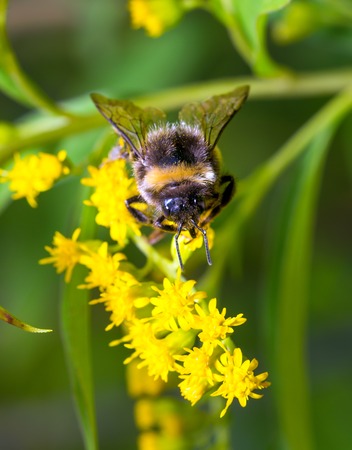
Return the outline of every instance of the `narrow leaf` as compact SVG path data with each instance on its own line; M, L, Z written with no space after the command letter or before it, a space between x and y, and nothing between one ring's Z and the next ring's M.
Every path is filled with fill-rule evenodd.
M276 237L276 248L270 248L272 260L270 277L271 287L268 297L270 301L272 338L274 349L273 361L276 368L274 384L277 388L278 416L281 421L285 441L289 450L310 450L314 448L312 426L310 414L310 402L306 348L307 318L309 303L309 287L314 221L323 165L335 126L331 125L314 138L305 155L294 185L290 201L285 200L284 218L281 222L278 233L273 233Z
M64 344L74 397L75 399L78 417L80 422L86 450L95 450L98 448L97 439L97 430L95 412L95 408L91 362L90 346L90 330L89 291L85 289L78 289L77 286L83 283L86 272L85 267L78 266L74 269L71 281L65 287L62 302L62 325ZM94 219L94 209L84 207L81 222L81 226L82 230L80 238L84 240L92 237L95 224ZM87 188L80 188L81 198L77 199L78 204L81 204L83 198L86 198Z
M7 310L0 306L0 319L12 325L22 329L25 331L33 333L45 333L52 332L52 330L50 329L43 329L34 327L28 324L27 324L10 313Z

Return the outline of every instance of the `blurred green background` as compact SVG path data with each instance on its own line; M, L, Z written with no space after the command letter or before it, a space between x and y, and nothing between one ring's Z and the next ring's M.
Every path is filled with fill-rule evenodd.
M121 0L11 0L9 12L9 32L12 45L24 70L55 100L63 101L72 97L87 98L87 107L93 111L87 95L95 91L126 98L201 81L248 75L251 71L232 46L224 29L216 20L204 11L195 11L185 16L179 25L158 39L150 39L142 31L131 30L125 1ZM60 299L61 280L50 266L38 266L38 260L45 256L44 246L50 244L55 230L70 236L79 180L72 178L39 197L39 208L31 209L25 201L10 202L0 218L0 304L25 321L35 326L55 329L51 335L29 335L16 328L0 322L0 448L6 450L77 450L83 447L72 401L60 334ZM314 231L314 245L308 314L307 354L315 449L352 449L351 417L352 393L352 304L351 300L352 260L352 118L351 113L338 129L331 146L323 176ZM270 365L270 349L264 317L268 314L267 295L270 258L280 223L283 219L283 204L300 167L294 165L281 178L249 223L240 249L234 249L234 262L226 270L218 298L232 316L243 311L249 322L236 333L236 340L250 357L258 358L261 371L268 370L272 381L276 379ZM327 101L327 96L307 98L251 100L226 130L220 142L226 169L241 181L270 156ZM109 318L101 306L91 308L92 324L92 350L97 411L101 449L134 449L137 432L133 423L133 401L127 398L122 361L127 353L123 348L109 348L108 344L116 335L103 332ZM296 71L320 71L352 65L352 26L323 28L297 43L281 46L270 40L270 51L275 60ZM282 449L274 387L266 390L263 400L250 402L244 410L238 404L232 408L231 431L234 449ZM79 160L90 151L101 130L93 130L34 150L51 151L65 148L73 159ZM0 93L0 121L15 121L30 112Z

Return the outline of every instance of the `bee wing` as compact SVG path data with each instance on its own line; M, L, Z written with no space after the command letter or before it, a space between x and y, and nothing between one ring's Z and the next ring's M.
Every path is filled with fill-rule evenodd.
M179 120L192 125L197 125L203 130L205 139L211 149L214 148L223 130L234 115L241 107L247 98L249 91L249 86L242 86L226 94L222 95L214 96L203 102L189 104L184 106L179 113Z
M153 108L148 108L142 109L131 102L126 100L118 100L110 99L100 94L91 94L92 99L100 113L110 122L117 134L121 135L131 148L135 157L139 158L143 158L144 145L147 132L152 124L162 121L165 117L165 113L159 109Z

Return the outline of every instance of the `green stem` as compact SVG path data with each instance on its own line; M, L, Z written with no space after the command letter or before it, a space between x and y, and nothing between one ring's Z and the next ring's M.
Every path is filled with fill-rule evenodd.
M171 261L161 256L159 252L151 245L147 241L145 237L137 236L134 234L132 232L130 238L132 239L136 246L147 258L150 261L168 278L172 280L176 279L177 273L177 263Z
M352 86L350 86L339 95L334 98L304 125L268 162L253 173L242 185L239 194L241 196L249 192L253 192L258 197L254 202L250 209L254 210L256 206L281 173L302 153L315 136L325 128L336 122L339 122L349 111L352 107Z
M350 87L334 98L314 116L270 159L242 182L240 184L237 198L238 202L233 212L228 218L220 231L216 246L213 250L215 263L212 269L205 274L202 288L213 294L216 290L229 257L235 247L234 243L239 237L243 226L256 209L264 197L277 179L290 164L301 155L313 139L326 128L337 122L352 109L352 88Z
M167 110L173 110L188 102L198 101L207 97L229 91L241 84L249 84L251 88L250 99L294 98L299 97L329 95L337 92L344 88L352 81L352 69L344 69L337 71L330 71L316 74L310 73L295 76L261 80L250 77L244 77L213 81L171 89L150 95L131 99L141 106L152 106ZM64 137L103 126L105 122L99 113L92 113L84 117L43 117L33 116L17 127L17 133L11 142L0 145L0 166L15 153L25 148L41 146Z
M6 29L6 16L8 0L0 0L0 49L2 54L0 56L0 71L11 80L14 89L5 90L5 93L11 96L25 104L38 108L55 115L69 115L59 108L43 91L32 82L22 70L16 58L7 36Z

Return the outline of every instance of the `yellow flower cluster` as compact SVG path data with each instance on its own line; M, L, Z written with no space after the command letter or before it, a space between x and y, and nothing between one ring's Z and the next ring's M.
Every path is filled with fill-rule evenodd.
M254 374L257 364L256 360L244 360L240 349L235 347L229 337L234 331L234 327L241 325L246 321L242 314L232 317L226 317L226 309L218 310L216 298L206 301L206 292L195 290L195 280L182 281L179 276L174 283L165 278L162 286L155 283L139 281L132 265L127 263L122 253L110 254L107 243L76 242L80 231L76 230L71 239L64 238L61 234L57 233L54 238L54 248L46 247L51 256L42 260L41 263L53 263L59 272L66 271L65 281L69 281L74 265L80 263L88 268L88 274L80 287L89 289L98 288L100 292L99 298L92 301L92 304L103 303L110 316L108 330L123 324L126 332L123 338L111 342L111 347L122 343L133 352L126 360L126 364L138 361L138 368L146 367L150 377L167 381L170 372L176 372L180 380L179 386L182 396L193 404L199 401L205 393L212 391L212 396L221 396L227 400L222 416L236 397L241 405L245 406L248 398L261 398L254 391L268 386L267 373Z
M244 359L240 348L236 348L230 338L236 326L242 325L246 320L241 313L234 317L226 317L226 309L219 310L215 298L208 301L206 293L195 289L196 282L192 280L182 281L179 273L174 282L165 277L162 284L144 280L137 269L127 261L125 255L116 251L116 245L110 248L107 242L97 241L79 241L80 230L76 229L70 239L57 232L54 236L52 247L45 247L50 256L41 260L41 264L52 263L59 274L65 272L65 281L69 283L74 267L78 264L85 266L89 271L78 289L98 289L99 295L91 304L103 304L111 319L106 331L123 325L125 333L122 338L111 342L111 347L123 343L131 352L125 363L147 373L154 382L168 382L170 372L177 376L181 395L193 405L207 393L225 398L226 404L220 416L224 414L235 398L244 407L248 399L261 397L256 391L268 387L267 372L255 376L257 361ZM90 177L83 179L82 183L95 189L86 204L97 208L96 222L110 229L111 238L118 242L118 248L125 247L129 233L140 234L139 226L129 213L125 205L126 199L138 193L134 179L129 177L126 161L121 158L105 160L99 168L89 167ZM191 240L185 232L180 241L180 247L187 259L193 249L203 244L201 238ZM209 230L210 244L213 239L213 231Z
M69 168L64 163L66 156L66 151L60 151L58 155L54 155L45 153L33 154L21 158L17 153L14 157L14 167L10 170L0 169L0 182L10 182L10 190L14 192L13 199L26 198L31 207L36 207L37 203L36 198L40 193L48 190L53 186L54 182L64 175L69 174Z
M154 37L158 37L165 32L164 31L177 23L184 11L184 7L180 0L129 0L129 8L131 16L132 26L135 28L145 28L149 36Z
M124 201L138 193L134 178L129 178L126 165L126 161L122 159L105 160L102 165L98 168L91 166L88 169L91 177L82 180L82 184L95 188L93 193L90 198L85 204L90 206L94 206L99 210L96 219L97 224L110 228L110 232L111 238L118 242L119 246L125 246L127 234L129 229L135 234L140 235L139 225L128 211L125 205Z

